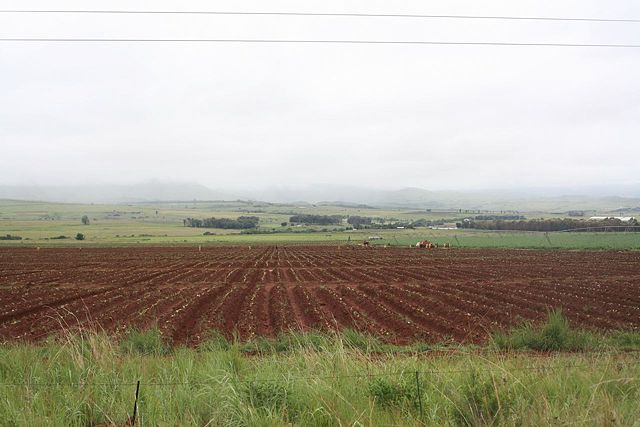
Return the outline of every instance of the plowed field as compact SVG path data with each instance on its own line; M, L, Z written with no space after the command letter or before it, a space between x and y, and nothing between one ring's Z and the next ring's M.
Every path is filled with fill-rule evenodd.
M448 249L433 250L323 246L242 247L172 248L50 249L0 248L0 340L38 340L64 329L79 326L98 327L116 334L131 326L143 328L157 324L164 334L178 344L197 345L212 328L247 339L257 336L272 336L289 329L339 329L348 327L376 334L389 342L404 343L416 340L434 342L449 338L462 342L482 342L493 329L510 327L522 319L542 320L548 307L560 307L574 325L597 329L640 329L640 252L606 252Z

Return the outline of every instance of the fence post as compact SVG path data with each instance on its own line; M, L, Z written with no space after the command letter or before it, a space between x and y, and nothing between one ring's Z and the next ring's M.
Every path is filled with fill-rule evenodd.
M423 412L423 408L421 391L419 375L419 371L416 371L415 374L416 383L417 395L419 405L420 421L424 420Z
M135 397L133 411L133 415L132 415L130 424L133 426L135 425L137 413L138 403L139 390L140 386L140 382L138 379L136 386Z

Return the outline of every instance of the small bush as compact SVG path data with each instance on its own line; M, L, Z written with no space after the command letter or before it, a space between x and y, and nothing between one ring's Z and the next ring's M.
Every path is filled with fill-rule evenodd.
M345 345L351 348L358 349L365 351L381 351L384 346L378 338L373 336L362 333L352 329L347 328L341 332L341 336Z
M315 331L299 332L301 331L291 331L280 333L275 339L259 336L241 345L242 351L248 352L271 353L280 353L301 350L321 351L333 344L332 337L323 333Z
M462 383L457 393L454 393L451 400L452 406L452 417L457 425L471 426L490 425L501 424L497 421L507 416L512 405L512 399L508 390L502 390L492 376L480 373L474 368Z
M611 333L609 337L611 345L617 348L623 349L627 349L631 350L640 349L640 333L633 331L617 331L612 333Z
M166 355L171 353L171 347L164 342L161 332L157 327L146 331L142 331L135 329L129 329L124 340L121 342L120 347L122 351L129 354L152 355Z
M283 352L303 349L307 350L320 351L328 346L330 341L329 337L321 333L311 331L307 332L290 331L285 333L279 334L274 343L275 350L279 352Z
M527 322L507 333L499 332L493 335L493 344L500 349L513 350L527 349L541 351L573 351L586 349L589 345L589 334L585 332L575 330L571 328L568 321L562 314L560 309L556 309L548 312L546 322L538 327L529 322Z
M4 235L6 236L0 236L0 240L22 240L22 237L14 235L8 234Z
M416 391L416 385L402 382L392 381L382 377L376 378L369 384L369 395L374 398L376 403L384 407L399 406L408 403L408 402L415 403L417 396Z
M204 351L226 351L231 347L231 343L227 339L220 331L216 330L212 330L207 337L202 343L199 348Z
M81 241L81 240L85 240L85 237L83 233L77 233L75 239Z
M258 381L248 383L245 389L245 392L247 399L251 405L257 409L262 409L280 411L289 408L291 394L288 388L275 381Z

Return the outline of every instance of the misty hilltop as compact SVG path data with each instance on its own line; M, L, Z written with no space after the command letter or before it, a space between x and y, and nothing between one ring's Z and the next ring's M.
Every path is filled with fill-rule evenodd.
M0 199L9 199L54 202L83 203L120 203L186 201L237 200L254 200L275 203L317 203L343 205L366 205L376 207L386 207L432 209L466 209L540 211L561 212L575 209L612 211L617 210L640 210L640 188L631 186L620 189L618 193L632 196L619 196L614 189L594 188L570 191L566 189L534 190L438 191L409 187L393 190L322 184L318 184L301 187L272 187L259 190L219 190L195 183L162 182L155 180L148 182L128 185L114 184L63 186L0 186Z
M16 186L0 186L0 199L8 199L27 200L53 202L83 203L119 203L180 200L219 200L228 197L224 193L215 191L203 185L191 183L175 183L154 181L144 183L125 185L104 184L90 185L60 186L38 186L34 185Z

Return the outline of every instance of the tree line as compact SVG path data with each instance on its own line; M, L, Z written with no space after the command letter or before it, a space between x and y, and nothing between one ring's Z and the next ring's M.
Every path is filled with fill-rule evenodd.
M589 229L583 231L620 231L622 227L631 227L638 226L638 222L635 218L630 221L623 221L619 219L609 218L602 220L586 220L578 219L565 218L561 219L542 219L511 221L505 220L466 220L456 223L458 228L489 230L533 231L551 232L554 231L563 231L579 229ZM630 230L636 231L640 231L640 228L630 228Z
M256 228L259 222L259 218L255 216L241 216L236 219L226 218L216 218L214 217L202 219L188 218L183 220L183 225L188 227L205 228L236 229L249 229Z
M325 225L334 225L341 224L344 217L341 215L326 215L304 214L297 214L290 217L289 222L295 224Z
M396 219L386 220L383 218L370 217L354 216L349 216L346 223L350 224L354 229L392 229L400 227L411 229L419 227L425 227L441 225L447 222L443 219L437 220L428 220L423 218L411 221L401 221Z
M524 216L520 215L477 215L476 217L475 215L475 220L484 220L482 221L491 220L523 220L527 219Z
M355 216L349 216L347 220L347 223L351 225L355 228L359 228L359 227L372 224L372 219L374 218L369 217L357 216L353 215Z

